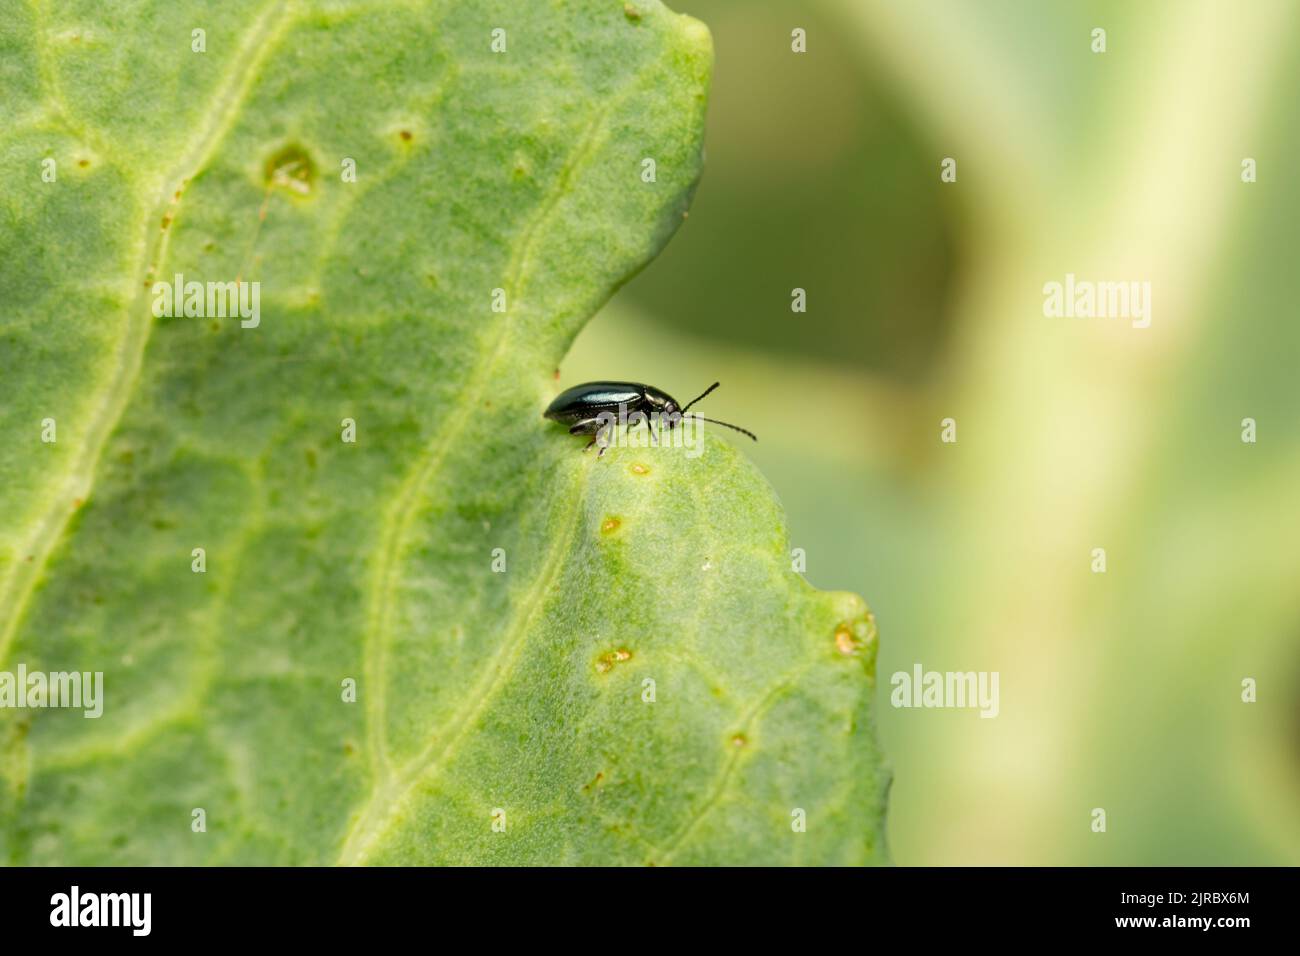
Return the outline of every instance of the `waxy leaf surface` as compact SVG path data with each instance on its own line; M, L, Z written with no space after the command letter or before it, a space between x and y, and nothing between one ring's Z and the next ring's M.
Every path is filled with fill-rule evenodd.
M13 864L716 863L883 862L884 774L871 727L875 622L857 597L816 592L796 573L773 491L728 439L709 433L702 447L616 448L600 459L542 416L570 341L617 287L655 255L682 221L701 169L703 120L713 51L706 28L649 0L536 2L9 2L0 34L0 672L103 672L103 716L66 708L0 709L0 860ZM257 315L156 315L160 283L258 283Z

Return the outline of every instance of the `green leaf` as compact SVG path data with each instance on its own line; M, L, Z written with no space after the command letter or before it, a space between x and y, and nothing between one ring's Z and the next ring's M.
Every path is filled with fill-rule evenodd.
M103 717L55 708L0 709L0 859L19 864L883 862L884 774L871 729L875 623L857 597L813 591L793 569L781 513L766 482L728 442L709 435L696 458L680 447L616 448L600 459L542 416L569 342L613 290L657 253L683 218L698 175L711 46L706 28L653 2L451 2L402 4L287 3L30 5L0 24L7 95L0 107L0 158L7 188L0 207L0 668L103 673ZM179 274L196 282L260 282L260 319L154 316L156 285ZM643 181L643 159L655 159L656 182Z

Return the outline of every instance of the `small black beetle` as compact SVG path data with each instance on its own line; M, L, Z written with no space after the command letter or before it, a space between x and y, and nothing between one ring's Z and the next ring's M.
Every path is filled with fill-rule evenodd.
M657 442L657 437L650 423L650 415L656 412L671 430L691 407L720 386L717 381L683 408L668 394L654 387L638 383L605 381L584 383L567 389L554 399L543 414L545 418L568 425L571 434L590 434L594 436L584 451L597 442L613 423L609 418L624 407L628 419L638 415L646 424ZM725 426L742 433L757 441L757 437L751 432L732 424L696 415L702 420ZM603 455L606 447L603 443L599 454Z

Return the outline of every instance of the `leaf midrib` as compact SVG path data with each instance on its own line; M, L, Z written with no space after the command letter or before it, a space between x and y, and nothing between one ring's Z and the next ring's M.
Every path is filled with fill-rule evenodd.
M569 503L563 521L568 530L551 544L543 569L535 581L520 613L506 630L500 645L487 667L485 676L467 697L474 703L456 716L446 734L434 738L383 786L377 788L345 838L338 862L343 865L361 864L387 824L397 815L409 794L420 781L443 767L459 743L495 695L501 684L513 671L533 621L553 591L556 578L563 570L565 557L574 541L580 526L590 463L581 469L577 487L564 500Z
M187 184L203 168L228 132L254 83L262 63L293 22L296 3L271 1L253 21L208 107L199 114L208 119L198 127L192 145L172 171L158 178L158 199L144 218L140 254L133 270L137 290L127 312L127 326L119 342L113 375L72 465L62 481L62 488L15 553L15 566L0 595L0 664L5 662L35 586L75 512L70 502L89 500L100 458L109 438L122 418L139 378L152 327L152 312L148 305L148 287L167 255L172 230L158 227L166 213L174 220ZM275 26L261 34L270 23Z
M419 494L433 478L493 379L494 371L510 338L514 311L507 312L491 352L474 368L465 395L446 426L435 436L395 498L379 539L380 558L372 591L377 606L370 615L372 623L366 634L364 656L370 686L377 689L369 698L375 703L367 709L372 768L381 782L392 773L386 730L387 645L395 602L396 580L395 569L418 508ZM526 267L539 230L547 222L570 185L573 172L588 155L608 115L608 109L595 117L567 161L554 187L549 191L514 245L508 270L509 299L517 310L527 277Z

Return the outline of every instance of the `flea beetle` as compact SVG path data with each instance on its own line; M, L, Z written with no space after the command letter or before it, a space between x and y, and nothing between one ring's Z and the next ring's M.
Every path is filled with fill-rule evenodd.
M583 451L606 437L620 411L625 421L638 417L645 422L653 437L658 440L649 417L655 413L671 430L690 408L717 388L720 383L716 382L684 407L662 390L640 383L602 381L580 384L567 389L554 399L543 414L545 418L568 425L571 434L588 434L594 436ZM702 420L725 426L758 441L752 432L735 425L697 415ZM606 447L603 442L599 454L603 455Z

